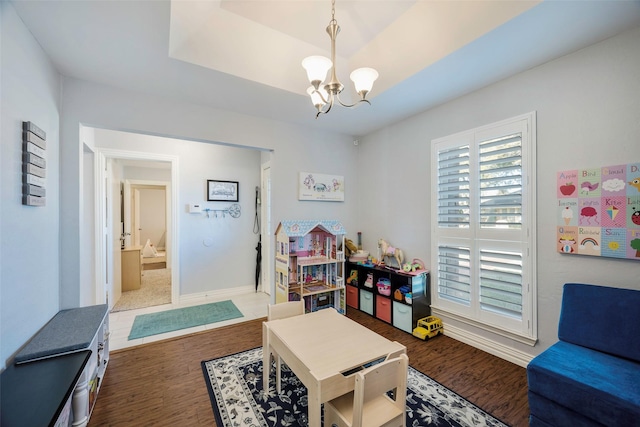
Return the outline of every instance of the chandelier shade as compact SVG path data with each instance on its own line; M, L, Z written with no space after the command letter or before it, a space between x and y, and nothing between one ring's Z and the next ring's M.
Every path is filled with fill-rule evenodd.
M312 56L305 58L302 62L302 66L306 70L308 79L311 84L307 91L311 98L312 103L317 110L316 118L321 114L325 114L329 112L336 100L342 106L350 108L362 103L372 104L365 98L372 89L374 81L378 78L378 72L372 68L360 68L353 71L350 76L351 79L354 83L356 91L360 97L358 101L352 104L346 104L341 101L339 95L342 91L344 87L338 79L336 74L335 63L335 47L337 35L341 30L335 18L335 0L332 0L332 4L331 19L326 29L331 41L331 59L321 56ZM329 71L330 75L329 81L323 85Z
M375 69L371 68L359 68L350 73L350 78L354 83L356 92L364 98L368 92L370 92L373 86L374 81L378 78L379 74Z
M326 79L327 72L330 70L333 65L332 61L326 57L320 56L309 56L302 61L302 65L305 69L307 73L308 78L311 83L318 82L313 86L317 88L318 85Z

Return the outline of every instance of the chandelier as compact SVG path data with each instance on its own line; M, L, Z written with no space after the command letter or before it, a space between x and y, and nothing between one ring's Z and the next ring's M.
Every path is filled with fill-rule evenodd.
M360 99L353 104L345 104L340 100L339 95L342 91L344 87L338 79L336 75L335 58L335 50L336 38L340 30L340 28L335 18L335 0L332 0L332 4L331 19L326 29L331 41L331 59L321 56L312 56L305 58L302 62L302 66L307 72L307 76L312 86L307 89L307 92L310 96L313 104L317 110L316 118L321 114L325 114L330 111L335 101L345 107L351 108L363 102L371 104L369 100L366 99L366 95L371 91L374 81L378 78L378 72L372 68L359 68L355 70L350 74L350 78L354 83L356 92L360 95ZM330 80L323 86L321 86L326 77L329 70L331 70Z

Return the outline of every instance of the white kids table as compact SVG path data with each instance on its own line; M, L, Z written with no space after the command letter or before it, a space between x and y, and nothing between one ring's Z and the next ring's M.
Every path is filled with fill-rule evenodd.
M340 314L333 307L312 313L263 323L263 390L268 390L269 385L270 361L271 348L287 364L308 390L308 414L310 427L321 427L321 404L325 402L354 390L354 374L368 365L406 353L406 347L399 343L385 338L363 326Z

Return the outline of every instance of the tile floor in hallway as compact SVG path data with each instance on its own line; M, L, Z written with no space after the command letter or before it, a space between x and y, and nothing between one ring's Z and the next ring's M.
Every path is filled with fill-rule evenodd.
M130 347L174 337L216 328L267 316L267 308L270 298L267 294L260 292L250 293L226 296L195 298L186 301L173 304L167 304L134 310L124 311L109 314L109 328L110 332L109 349L111 351ZM242 313L243 317L201 326L194 327L132 340L127 339L136 316L141 314L154 313L167 310L210 303L230 299Z

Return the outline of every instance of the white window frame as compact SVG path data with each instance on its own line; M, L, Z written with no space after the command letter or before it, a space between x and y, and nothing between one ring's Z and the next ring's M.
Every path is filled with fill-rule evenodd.
M431 146L431 182L434 189L431 193L431 216L432 220L431 237L431 290L432 308L435 312L459 321L533 346L537 339L536 247L536 181L535 177L536 165L536 112L526 114L456 134L433 140ZM480 142L509 135L519 133L522 138L522 228L518 230L485 229L479 227L479 218L478 157L477 148ZM522 258L522 306L521 319L507 316L482 309L479 296L480 291L478 262L480 248L521 252ZM470 164L469 168L470 182L470 219L468 228L440 227L438 223L438 155L439 151L469 145ZM439 248L443 245L462 246L471 248L471 292L470 303L466 304L439 295Z

